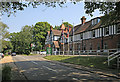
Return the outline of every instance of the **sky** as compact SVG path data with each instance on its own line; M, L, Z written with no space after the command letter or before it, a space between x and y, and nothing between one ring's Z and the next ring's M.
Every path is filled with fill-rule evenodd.
M7 30L11 33L16 32L20 32L22 27L26 25L27 25L31 26L36 24L38 22L47 22L54 27L55 25L58 26L62 24L62 19L64 23L65 22L68 22L73 25L75 26L76 25L81 24L81 20L79 20L83 17L81 16L85 16L87 18L86 21L88 21L93 18L100 16L101 16L103 15L98 13L100 12L97 10L93 13L93 17L92 17L87 14L85 14L84 3L85 2L80 2L76 4L75 4L68 2L64 5L63 6L65 7L60 8L62 7L57 6L56 8L48 7L47 7L43 5L41 5L36 8L32 8L32 6L25 8L25 10L23 11L17 11L17 12L14 17L12 14L9 18L5 13L2 17L2 22L8 25L9 29Z

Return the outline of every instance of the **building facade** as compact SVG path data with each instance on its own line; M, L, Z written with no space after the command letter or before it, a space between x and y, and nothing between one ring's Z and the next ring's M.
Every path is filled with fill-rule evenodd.
M106 25L108 26L102 24L101 17L97 17L86 22L86 18L83 16L81 19L82 24L80 24L76 26L71 30L69 40L69 45L70 51L77 51L84 50L82 51L91 50L96 50L100 52L100 50L103 50L105 52L109 49L115 49L119 50L120 48L120 21L113 23L109 25ZM67 45L68 47L68 43L66 44L65 45L65 50L69 49L68 48Z
M90 20L91 21L86 21L86 18L83 16L81 19L81 24L79 24L73 27L73 28L69 26L67 27L66 28L64 24L62 24L60 29L59 30L55 30L51 28L50 32L49 30L48 32L45 43L46 47L52 47L52 51L59 52L64 52L66 54L77 54L81 53L79 51L85 52L88 51L94 51L94 50L98 52L106 52L111 49L120 50L120 21L116 22L114 22L108 25L104 25L102 22L101 17L97 17Z

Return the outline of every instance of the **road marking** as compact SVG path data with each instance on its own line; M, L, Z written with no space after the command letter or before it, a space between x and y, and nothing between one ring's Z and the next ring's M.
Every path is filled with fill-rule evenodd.
M39 64L33 61L31 61L32 63L37 64Z
M35 64L39 64L33 61L30 61ZM31 60L25 59L27 58L21 57L24 59L29 61Z
M51 71L57 72L57 71L48 67L44 66L42 67L44 67Z
M79 80L76 78L71 78L74 80Z

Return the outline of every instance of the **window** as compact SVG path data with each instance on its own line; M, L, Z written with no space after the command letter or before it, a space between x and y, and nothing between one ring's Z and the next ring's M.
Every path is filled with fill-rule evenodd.
M100 50L100 44L98 43L97 49Z
M90 43L90 50L92 50L92 43Z
M109 35L109 28L107 27L105 27L105 35Z
M92 20L92 25L94 25L94 20Z
M72 50L72 45L70 45L70 50Z
M83 39L83 34L80 34L80 38Z
M120 51L120 42L118 42L117 46Z
M112 26L109 26L109 35L113 34L112 33Z
M120 24L117 24L117 33L120 33Z
M84 43L83 50L86 50L86 45Z
M80 44L77 45L78 49L79 51L80 49Z
M72 42L72 38L71 36L71 40Z
M69 37L69 42L71 42L71 37Z
M116 29L117 25L114 25L114 34L116 34Z
M100 21L99 17L97 20L97 23L101 22Z
M104 49L107 49L108 46L105 42L104 47Z
M92 31L92 36L95 37L95 30Z
M98 29L98 38L100 35L100 29Z

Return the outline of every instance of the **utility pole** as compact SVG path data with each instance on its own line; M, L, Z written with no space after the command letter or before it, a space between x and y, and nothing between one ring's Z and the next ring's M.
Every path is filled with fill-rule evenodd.
M0 53L2 50L2 25L0 25ZM0 7L0 23L1 21L1 14L2 16L1 11L2 7ZM2 5L2 4L1 3L1 5Z
M68 56L69 54L69 24L68 26Z
M73 24L73 56L74 54L74 22Z
M62 36L63 40L63 56L64 54L64 29L62 29L63 37ZM63 25L63 21L62 19L62 23Z

